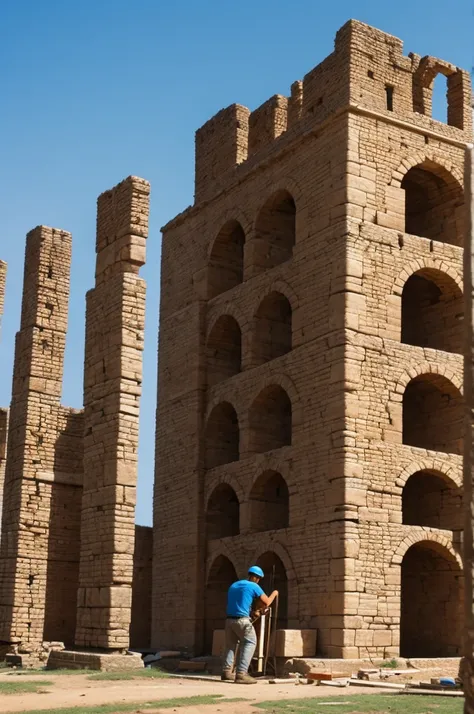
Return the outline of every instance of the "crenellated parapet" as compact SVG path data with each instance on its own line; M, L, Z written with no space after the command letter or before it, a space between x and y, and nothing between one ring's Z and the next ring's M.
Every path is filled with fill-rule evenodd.
M414 54L404 56L402 40L355 20L350 20L337 32L334 52L304 76L303 80L292 83L290 98L276 94L252 112L244 106L236 104L220 111L196 132L195 204L208 200L227 186L231 172L251 158L256 162L267 157L275 142L286 137L290 141L311 130L343 110L367 111L430 130L460 140L470 140L472 129L471 94L471 82L469 73L447 62L431 57L421 57ZM448 78L448 124L432 120L432 103L433 81L439 73Z

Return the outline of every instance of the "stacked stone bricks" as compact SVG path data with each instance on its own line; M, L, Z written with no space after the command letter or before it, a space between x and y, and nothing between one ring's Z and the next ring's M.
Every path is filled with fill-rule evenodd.
M132 177L102 195L98 199L96 285L87 295L86 322L86 346L84 384L84 471L78 604L78 617L75 642L79 646L119 649L128 648L131 613L137 467L139 400L141 393L145 306L145 283L137 273L145 261L145 244L148 233L149 185L145 180Z
M334 52L292 87L290 97L275 96L253 112L237 104L221 111L197 132L195 204L165 226L162 253L155 515L152 645L210 651L213 630L222 627L227 586L255 562L266 570L265 587L280 588L279 625L317 630L320 654L333 657L442 656L459 653L462 623L461 529L462 377L461 337L462 323L463 165L465 144L472 140L470 74L440 59L403 54L401 40L352 20L337 33ZM447 77L448 124L431 119L432 82L439 73Z
M62 230L39 226L27 235L23 296L20 331L17 333L11 407L9 413L8 444L5 479L0 564L0 639L6 642L23 643L27 650L43 640L68 640L73 636L75 621L75 597L77 586L77 563L79 555L79 524L82 471L82 414L60 405L68 309L71 236Z
M149 183L132 176L98 199L96 286L87 297L86 351L84 385L84 412L60 405L67 324L71 251L71 234L41 225L27 235L21 323L16 339L12 397L8 421L8 445L3 494L4 502L0 559L0 641L34 657L51 641L119 651L129 645L135 526L134 521L138 434L138 403L141 391L141 359L143 344L145 287L137 271L144 262L148 220ZM148 623L147 601L141 590L148 582L144 573L133 595L144 607L136 616L135 629L143 635L143 622ZM145 555L150 546L145 534L141 534L138 557L142 571L150 566ZM6 412L0 412L0 468L7 426Z
M6 408L0 408L0 528L1 526L3 495L3 486L5 474L6 454L7 432L8 413ZM4 302L6 282L7 266L5 262L0 260L0 345L1 343L1 324L4 307Z

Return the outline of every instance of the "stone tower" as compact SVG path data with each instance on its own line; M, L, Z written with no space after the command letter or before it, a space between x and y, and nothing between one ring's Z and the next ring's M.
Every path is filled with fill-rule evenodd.
M74 564L78 562L82 465L82 413L60 405L68 311L71 244L71 235L59 229L39 226L27 235L20 331L16 337L12 398L9 416L0 561L0 641L22 644L31 651L44 640L70 640L75 626L77 575Z
M5 474L7 435L8 412L6 408L0 407L0 533L1 531L2 508L3 500L3 486ZM6 282L7 266L5 262L0 260L0 343L1 345L2 334L1 330L2 324L2 319L4 308L4 302Z
M318 652L333 657L456 655L460 642L462 589L459 548L461 534L462 372L461 341L462 317L463 165L465 144L472 139L470 74L442 60L403 53L401 40L353 20L337 33L334 52L292 87L290 97L274 96L253 112L237 104L221 111L197 131L195 203L163 228L154 539L153 644L209 652L213 629L222 627L227 586L255 562L266 570L266 586L280 589L279 626L318 629ZM431 116L433 82L439 73L447 78L447 123L436 121Z

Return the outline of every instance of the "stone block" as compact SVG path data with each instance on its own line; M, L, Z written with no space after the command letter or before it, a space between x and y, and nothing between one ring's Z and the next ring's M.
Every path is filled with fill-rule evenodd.
M317 631L308 629L302 630L296 630L282 629L276 631L275 651L275 655L279 657L311 657L315 656L317 643Z

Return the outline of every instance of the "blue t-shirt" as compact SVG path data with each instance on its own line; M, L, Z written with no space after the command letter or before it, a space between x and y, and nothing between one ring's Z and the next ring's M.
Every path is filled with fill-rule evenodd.
M227 605L227 611L226 613L228 617L249 617L252 604L254 599L259 597L265 593L257 583L247 580L239 580L231 585L228 592Z

